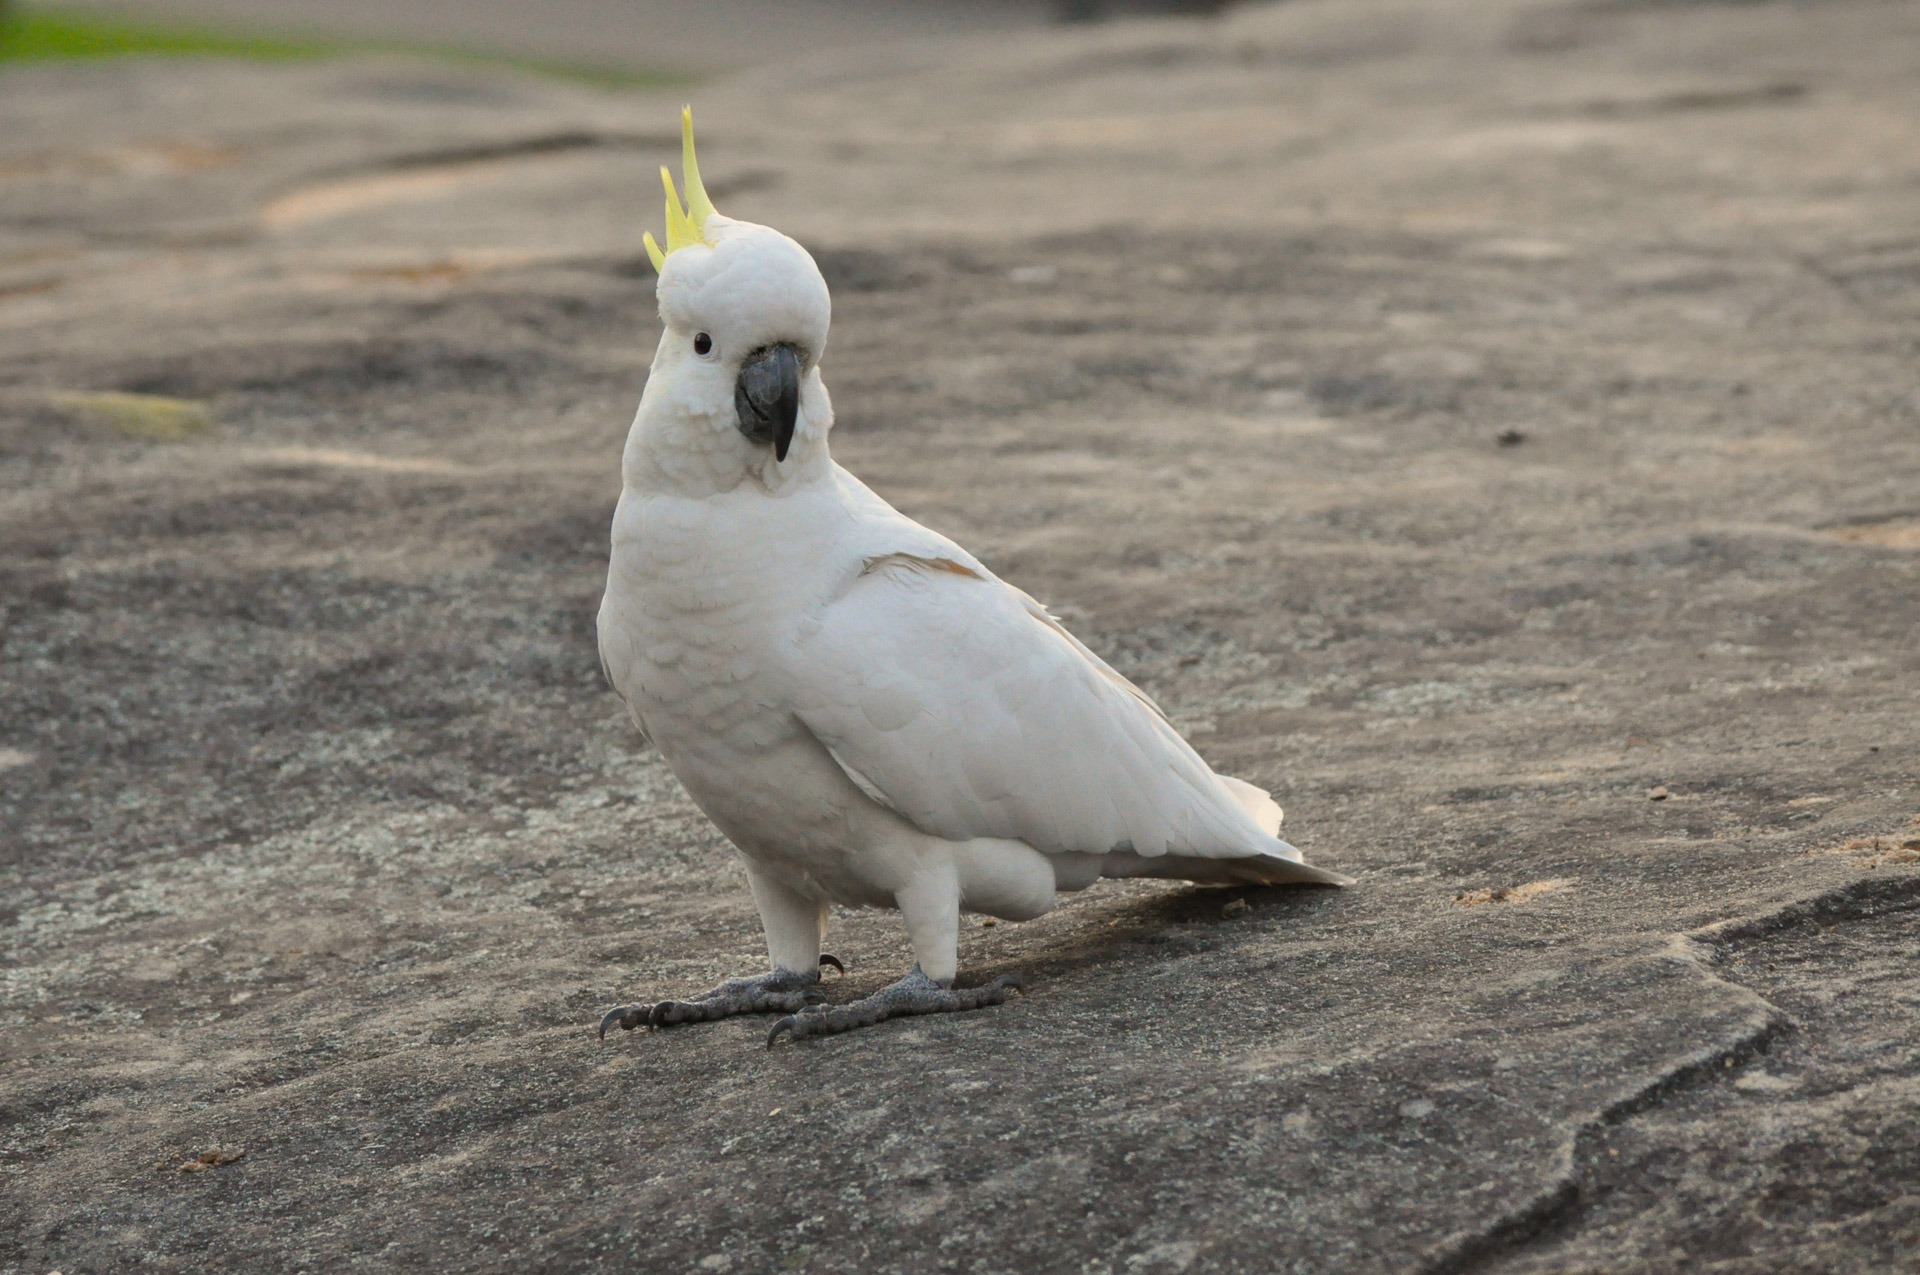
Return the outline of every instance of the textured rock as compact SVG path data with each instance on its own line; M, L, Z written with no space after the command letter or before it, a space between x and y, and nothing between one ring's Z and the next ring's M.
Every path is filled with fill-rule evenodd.
M716 202L801 235L836 285L837 453L904 508L975 548L1157 696L1215 764L1275 789L1297 845L1362 882L1344 893L1102 886L1039 922L970 930L963 976L1025 975L1027 994L999 1008L764 1051L760 1019L594 1041L599 1012L757 968L758 927L730 852L641 745L600 681L591 634L621 441L652 345L651 276L639 247L678 103L382 60L267 68L174 64L12 69L0 77L0 887L0 1269L880 1270L1889 1270L1919 1239L1920 513L1919 263L1920 33L1912 6L1401 5L1330 1L1071 32L889 65L812 62L695 92ZM836 916L847 999L896 977L907 949L890 914Z

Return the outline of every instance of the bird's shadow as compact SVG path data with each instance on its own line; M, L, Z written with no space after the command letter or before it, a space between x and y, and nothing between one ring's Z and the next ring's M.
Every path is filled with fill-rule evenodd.
M1194 952L1229 948L1283 927L1311 924L1339 905L1343 891L1332 887L1290 885L1218 887L1186 886L1153 893L1073 899L1039 922L1013 927L1007 943L964 959L959 986L979 985L1007 973L1037 980L1064 979L1090 967L1106 969L1165 960L1169 951Z

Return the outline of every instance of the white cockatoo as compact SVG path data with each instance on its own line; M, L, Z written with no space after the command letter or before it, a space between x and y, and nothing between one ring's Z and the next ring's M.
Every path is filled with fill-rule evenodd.
M820 371L831 316L828 287L808 251L779 231L717 214L701 185L689 112L683 113L685 206L665 168L667 250L646 235L664 330L626 446L606 591L598 615L599 650L609 679L693 799L742 853L773 968L690 999L615 1008L599 1031L782 1011L768 1039L835 1032L901 1015L962 1010L1003 1001L1016 979L954 989L961 913L1026 921L1100 878L1157 877L1208 883L1350 883L1349 877L1312 865L1277 835L1283 813L1264 790L1213 772L1152 702L1031 599L954 542L897 512L828 454L832 409ZM917 961L908 976L852 1005L821 1004L822 943L831 904L899 909Z

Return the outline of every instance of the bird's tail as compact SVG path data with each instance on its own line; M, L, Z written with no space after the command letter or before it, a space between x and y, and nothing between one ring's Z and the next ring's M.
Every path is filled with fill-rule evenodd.
M1222 790L1256 825L1264 836L1252 835L1238 846L1207 855L1171 853L1147 856L1125 851L1110 852L1103 857L1101 875L1110 878L1143 877L1182 880L1211 885L1313 884L1340 886L1355 885L1355 879L1339 872L1305 863L1301 851L1277 836L1284 813L1268 792L1241 780L1215 774Z
M1217 861L1224 876L1237 883L1254 884L1310 883L1343 886L1354 884L1354 879L1344 874L1305 863L1300 851L1278 837L1284 811L1265 790L1228 776L1216 776L1233 799L1276 843L1267 853L1252 857Z
M1205 857L1172 853L1150 857L1118 852L1106 854L1102 861L1101 875L1110 878L1151 878L1181 880L1207 885L1254 885L1309 884L1344 886L1355 884L1354 877L1300 861L1298 849L1275 839L1272 851L1229 857Z
M1217 861L1229 881L1244 884L1320 884L1336 886L1347 886L1355 884L1354 878L1336 871L1306 863L1301 858L1298 850L1284 841L1277 841L1285 855L1279 856L1263 855L1238 859Z
M1216 775L1230 797L1270 835L1277 838L1284 816L1283 810L1267 792L1249 783L1225 775Z

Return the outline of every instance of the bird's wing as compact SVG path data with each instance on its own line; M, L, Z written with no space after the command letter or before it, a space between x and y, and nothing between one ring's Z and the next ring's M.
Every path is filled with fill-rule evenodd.
M1183 740L1150 699L1075 639L1035 601L966 561L896 552L866 559L860 572L795 645L790 679L797 715L861 789L930 834L953 840L987 837L1018 839L1042 851L1187 855L1206 858L1299 857Z
M597 651L600 668L606 681L627 709L644 742L651 744L651 734L639 710L629 697L615 671L614 663L617 646L627 647L625 654L631 654L632 640L609 596L603 602L596 621ZM621 660L623 665L631 661Z

